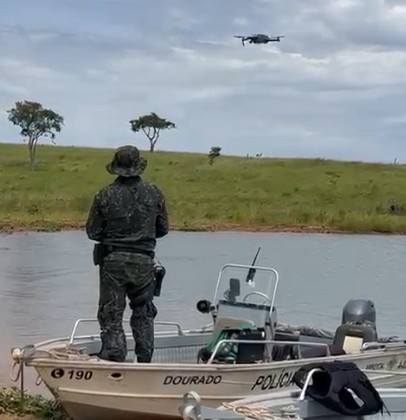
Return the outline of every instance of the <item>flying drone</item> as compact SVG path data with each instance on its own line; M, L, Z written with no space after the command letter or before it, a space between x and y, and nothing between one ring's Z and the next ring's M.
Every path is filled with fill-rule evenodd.
M268 35L262 34L254 34L252 35L248 36L244 36L238 35L233 37L238 38L240 38L244 47L247 40L251 44L266 44L269 42L280 42L281 38L285 37L283 36L285 35L281 36L269 37Z

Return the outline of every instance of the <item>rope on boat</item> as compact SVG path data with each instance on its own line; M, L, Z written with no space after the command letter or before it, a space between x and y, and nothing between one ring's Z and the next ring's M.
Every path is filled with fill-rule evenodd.
M278 323L275 330L282 332L293 333L298 332L302 335L307 335L313 337L329 339L334 339L334 332L326 329L311 326L301 325L297 326L283 323Z
M11 369L10 378L12 382L16 382L20 379L21 375L22 367L21 369L22 364L19 362L14 362ZM16 374L15 371L17 366L18 366Z
M59 360L64 360L68 359L73 360L89 360L95 357L89 355L85 353L86 348L78 348L69 346L53 349L36 351L35 349L26 355L25 353L27 349L20 349L16 348L12 350L12 358L17 364L28 360L35 356L38 357L40 352L42 356Z
M262 420L277 420L286 419L303 420L298 414L299 408L292 405L281 408L278 412L265 407L252 407L241 405L240 406L229 403L224 403L221 405L225 408L233 411L237 414L243 415L249 419Z
M23 399L24 389L24 363L35 355L35 347L30 345L23 348L12 348L11 355L14 362L11 369L10 376L11 381L16 383L16 382L20 381L20 391ZM47 350L41 350L41 353L45 354L50 358L60 360L88 360L93 358L87 354L84 354L84 349L80 349L68 346L63 348ZM35 382L38 387L43 381L39 374Z
M11 369L10 378L13 382L16 382L20 380L20 392L21 400L23 403L24 399L24 364L22 361L23 353L25 352L21 351L18 353L14 353L16 352L12 351L12 354L14 361L13 365ZM15 370L17 366L18 366L16 374L14 375Z
M85 353L84 354L84 349L79 349L71 347L64 347L64 348L48 350L47 352L51 358L59 360L89 360L95 358Z

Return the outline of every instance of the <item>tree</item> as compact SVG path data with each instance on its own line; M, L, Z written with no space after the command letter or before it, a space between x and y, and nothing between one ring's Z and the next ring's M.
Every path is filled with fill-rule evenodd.
M37 142L41 136L50 137L55 145L54 139L56 135L56 132L60 133L64 121L63 117L50 109L45 109L40 103L31 101L15 102L15 107L7 111L9 121L21 128L20 134L23 136L28 138L28 143L30 162L33 164L35 157Z
M176 128L175 124L172 122L163 118L159 117L156 113L152 112L152 113L137 118L130 121L131 129L135 133L142 130L149 140L150 142L150 152L152 153L158 140L161 130Z
M212 165L216 157L220 156L221 148L222 147L216 147L212 146L210 151L208 155L209 159L210 166L211 165Z

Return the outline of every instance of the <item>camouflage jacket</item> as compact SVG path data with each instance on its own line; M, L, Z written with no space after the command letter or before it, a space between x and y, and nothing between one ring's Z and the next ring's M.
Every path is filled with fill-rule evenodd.
M156 238L160 238L166 235L169 229L168 218L164 197L161 191L153 184L148 183L140 177L130 178L118 177L114 182L101 189L95 196L91 207L86 225L86 232L89 239L115 246L124 246L131 249L148 252L153 255L156 244Z

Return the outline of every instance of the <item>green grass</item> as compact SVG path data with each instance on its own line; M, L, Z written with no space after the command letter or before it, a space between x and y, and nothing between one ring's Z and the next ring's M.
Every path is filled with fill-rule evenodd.
M20 391L16 388L6 389L8 388L0 388L0 418L2 418L2 414L6 414L10 416L22 417L25 418L26 416L31 419L67 420L71 419L60 404L53 400L49 400L37 395L32 395L25 392L23 398L22 397Z
M236 229L293 230L328 230L332 231L406 233L406 167L402 165L393 165L332 161L319 159L249 159L242 157L221 156L211 167L206 155L200 154L165 152L144 153L149 161L144 177L156 183L166 195L172 227L183 230ZM112 158L113 150L69 147L47 146L38 146L36 167L32 169L28 162L27 145L0 144L0 229L33 229L56 230L63 228L83 226L92 198L96 191L114 178L105 171L105 166ZM395 203L394 211L389 207Z

